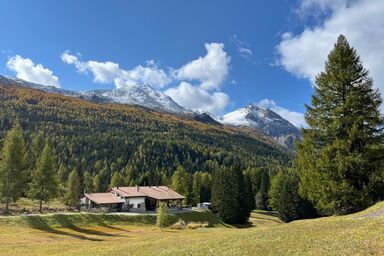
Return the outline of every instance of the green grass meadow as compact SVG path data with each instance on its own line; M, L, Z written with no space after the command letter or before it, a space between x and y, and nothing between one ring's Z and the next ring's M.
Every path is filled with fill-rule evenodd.
M26 216L0 217L0 255L384 255L384 219L383 215L371 217L371 213L379 212L384 208L384 203L380 203L362 212L346 216L338 216L282 223L273 212L253 211L251 218L251 224L242 226L232 226L224 224L209 212L194 212L175 215L171 217L174 222L181 219L187 222L208 222L210 228L187 229L183 230L167 229L160 229L155 226L155 215L139 215L135 216L121 215L89 214L53 214Z

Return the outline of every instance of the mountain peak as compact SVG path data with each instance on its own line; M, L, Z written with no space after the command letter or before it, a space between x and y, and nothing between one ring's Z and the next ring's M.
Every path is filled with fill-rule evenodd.
M223 124L238 126L247 126L264 133L275 139L279 143L288 147L292 147L292 144L295 139L300 139L301 136L298 128L282 117L269 108L265 108L253 103L251 103L244 107L236 110L223 116L220 120Z
M179 105L170 97L148 85L131 85L126 87L117 88L113 90L102 93L101 95L114 102L119 103L134 105L138 105L154 109L168 112L179 113L183 113L186 111Z

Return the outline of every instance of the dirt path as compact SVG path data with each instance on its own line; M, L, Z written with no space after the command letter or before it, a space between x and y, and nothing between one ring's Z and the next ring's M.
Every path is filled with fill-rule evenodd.
M371 212L364 214L358 217L361 218L378 218L384 216L384 207L382 207L380 208L375 210Z

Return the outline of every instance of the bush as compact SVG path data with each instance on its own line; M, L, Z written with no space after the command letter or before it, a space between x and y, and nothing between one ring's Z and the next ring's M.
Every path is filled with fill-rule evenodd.
M157 220L156 225L161 228L169 227L172 223L171 216L169 215L167 207L165 203L160 203L160 205L158 209L157 216Z

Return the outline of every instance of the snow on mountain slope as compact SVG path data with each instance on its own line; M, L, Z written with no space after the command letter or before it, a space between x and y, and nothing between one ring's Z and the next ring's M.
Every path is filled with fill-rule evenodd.
M62 89L51 86L46 86L25 81L20 79L6 77L0 75L0 83L25 87L36 89L51 93L56 93L74 97L78 97L84 99L99 103L116 103L132 105L137 105L157 110L174 113L184 113L187 112L170 97L155 89L148 85L137 85L111 90L97 90L86 92L76 92Z
M299 129L295 126L270 109L261 107L255 104L250 104L245 107L236 110L223 116L220 120L223 124L238 126L247 126L253 128L266 134L275 139L279 143L288 147L293 147L293 141L296 139L300 139L301 137Z
M125 87L116 89L102 93L101 95L114 102L121 103L125 104L138 105L146 107L153 109L157 109L169 112L179 113L183 113L186 111L180 106L170 97L161 92L154 89L148 85L132 85L134 86Z
M11 85L15 85L41 90L46 92L53 93L61 94L69 96L75 96L75 97L80 95L80 93L55 87L56 86L47 86L30 82L21 79L2 76L0 74L0 83L5 84Z

